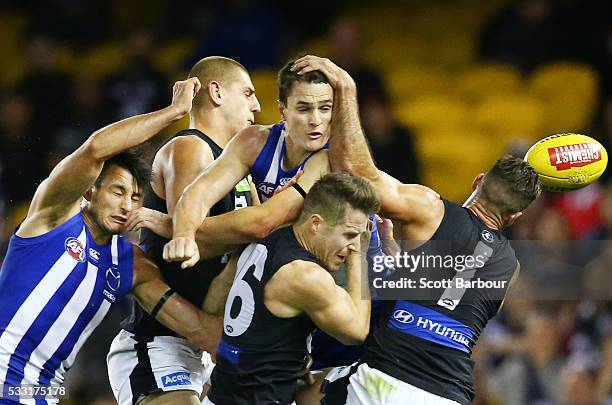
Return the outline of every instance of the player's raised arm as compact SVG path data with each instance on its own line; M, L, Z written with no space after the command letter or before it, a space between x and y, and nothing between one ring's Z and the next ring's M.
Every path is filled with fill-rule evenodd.
M209 210L243 178L247 175L258 150L268 131L260 126L252 126L243 130L232 139L219 157L198 176L194 182L187 187L177 203L173 216L173 239L164 247L164 259L171 261L184 261L182 268L192 267L199 259L199 253L195 240L195 234L208 214Z
M381 213L388 218L410 222L428 221L432 211L440 209L441 204L438 194L427 188L419 185L406 185L376 168L361 125L357 100L357 91L355 83L348 73L327 59L309 55L297 60L293 69L301 74L316 70L320 71L327 76L334 90L334 107L331 128L332 135L329 153L329 158L332 171L343 171L366 178L372 185L381 203Z
M362 281L362 261L360 252L354 251L347 257L347 291L336 285L329 272L311 262L295 261L288 264L288 270L284 275L286 290L278 293L284 303L306 313L316 325L326 333L335 338L344 344L351 345L361 344L367 336L369 330L371 301L366 297L362 297L361 285Z
M142 308L157 319L161 323L187 339L204 350L214 353L222 332L221 327L222 322L221 318L202 311L179 295L173 292L163 279L161 273L155 264L138 248L134 246L134 279L132 292Z
M28 214L29 218L39 213L48 211L49 216L61 216L63 212L70 212L80 200L84 192L91 187L101 171L105 160L132 147L140 144L150 139L171 123L181 118L190 111L193 97L200 88L200 84L196 77L185 81L180 81L175 84L173 90L173 99L171 105L161 110L128 118L105 127L92 134L83 145L57 165L46 180L37 189Z

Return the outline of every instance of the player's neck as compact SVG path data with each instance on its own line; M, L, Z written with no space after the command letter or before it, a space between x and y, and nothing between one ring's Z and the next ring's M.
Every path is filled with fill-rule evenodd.
M108 233L104 232L94 219L92 218L87 206L82 209L83 220L88 228L90 233L96 244L100 245L104 245L110 242L111 237Z
M236 134L232 130L228 128L226 122L220 117L212 111L202 111L199 113L190 113L190 128L195 128L202 132L214 141L219 147L224 148L232 137Z
M469 200L463 205L475 214L479 219L481 221L489 228L494 229L501 230L504 226L505 220L499 215L495 214L488 210L477 199L472 201Z
M306 250L314 255L315 253L312 246L308 243L307 239L305 236L306 233L304 229L303 230L303 225L296 224L292 226L293 232L299 244Z
M301 147L295 144L290 137L285 137L286 152L282 163L283 169L288 170L296 167L300 165L304 160L307 156L309 152Z

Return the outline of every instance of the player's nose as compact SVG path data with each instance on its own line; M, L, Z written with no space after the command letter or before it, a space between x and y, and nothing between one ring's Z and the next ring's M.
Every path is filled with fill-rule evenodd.
M322 118L320 113L316 108L311 115L310 118L310 125L314 126L318 126L321 125L322 121Z
M253 102L251 107L251 111L255 113L262 111L261 110L261 106L259 101L257 97L255 96L253 96Z

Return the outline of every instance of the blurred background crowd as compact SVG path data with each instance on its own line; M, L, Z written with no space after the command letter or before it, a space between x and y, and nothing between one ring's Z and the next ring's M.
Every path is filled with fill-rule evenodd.
M192 63L209 54L235 58L249 69L263 110L256 119L261 124L278 122L276 72L287 60L305 52L329 57L352 74L358 84L362 122L379 167L404 182L418 182L431 187L450 200L461 203L467 196L472 178L505 152L521 156L534 141L556 132L588 133L612 150L612 5L609 0L479 0L333 1L227 0L223 2L188 0L89 0L1 0L0 7L0 263L11 233L24 216L35 188L59 160L80 145L94 130L119 119L168 105L173 81L184 78ZM610 169L601 181L574 193L542 196L511 231L511 238L543 246L536 254L526 254L521 280L497 318L488 326L475 351L478 404L612 404L612 187ZM86 346L68 379L72 404L112 404L104 357L126 311L127 303L117 306ZM573 282L579 276L587 281L578 294L539 296L539 287ZM185 119L167 130L165 136L188 125Z

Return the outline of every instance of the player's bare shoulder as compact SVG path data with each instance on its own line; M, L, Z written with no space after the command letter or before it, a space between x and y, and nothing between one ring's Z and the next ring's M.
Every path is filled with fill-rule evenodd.
M161 147L155 155L152 165L152 179L151 184L153 189L158 196L165 198L165 183L170 175L170 173L175 173L182 168L178 166L185 166L189 167L194 166L199 168L204 167L214 160L213 152L209 144L198 136L194 134L186 134L175 137Z
M226 148L227 153L240 156L243 161L250 167L251 167L264 146L269 135L272 127L271 125L252 125L243 129L236 134L228 144Z
M314 262L299 260L295 260L282 266L269 281L265 289L265 303L269 310L277 316L282 317L290 317L298 315L303 309L312 305L323 305L328 298L333 296L335 285L330 273Z
M254 149L262 149L270 133L272 126L270 125L252 125L246 128L245 128L238 133L233 140L241 143L247 144Z

